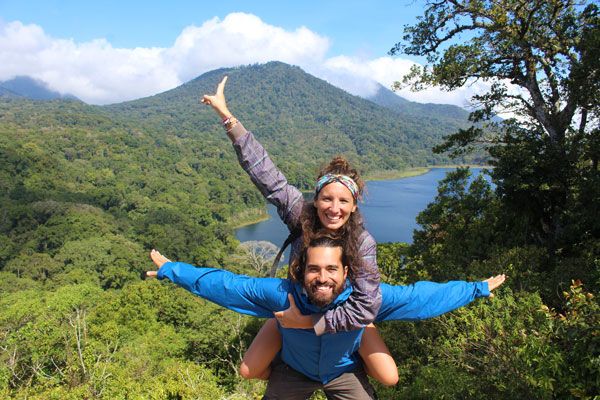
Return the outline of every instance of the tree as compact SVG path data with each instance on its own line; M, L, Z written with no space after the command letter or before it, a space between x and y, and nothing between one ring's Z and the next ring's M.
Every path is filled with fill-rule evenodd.
M439 152L452 150L454 155L464 153L478 144L487 145L496 168L493 173L499 194L509 209L518 210L516 217L527 220L531 229L526 239L545 245L552 253L558 249L567 232L564 228L569 222L568 208L574 208L579 200L576 191L582 180L595 182L598 176L600 74L600 20L598 6L592 1L554 0L478 0L455 0L441 1L427 0L424 14L415 25L405 27L403 40L391 49L390 54L404 53L419 56L426 56L428 64L424 67L417 66L395 86L410 85L416 90L433 84L451 90L477 80L489 83L489 91L473 97L477 108L469 119L477 124L447 137L445 142L435 149ZM594 236L596 227L582 226L575 235ZM501 122L494 117L501 112L510 112L514 117Z
M14 273L18 277L25 277L40 281L44 281L51 278L62 270L63 264L53 259L47 253L36 253L28 254L20 254L8 262L5 268L5 271Z
M428 278L437 281L452 279L468 279L484 276L481 271L474 268L474 263L489 258L495 248L496 240L506 244L506 238L500 237L503 227L499 228L496 220L497 202L490 185L481 175L472 180L469 168L460 168L447 174L446 178L439 182L437 197L415 218L421 228L415 230L413 236L414 242L411 248L412 262L419 261L427 266ZM412 263L407 263L407 269L411 267Z
M271 266L279 250L279 248L274 244L268 241L247 241L240 244L239 249L239 255L233 259L246 267L250 268L255 275L259 276L268 276L270 271Z

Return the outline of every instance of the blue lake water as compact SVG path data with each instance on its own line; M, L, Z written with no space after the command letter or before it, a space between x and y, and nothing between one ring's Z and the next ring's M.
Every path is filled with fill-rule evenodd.
M359 207L364 217L367 228L377 242L403 242L412 243L413 230L417 228L416 218L417 214L426 208L428 204L432 202L437 194L438 181L443 179L450 168L434 168L424 175L394 180L374 181L367 182L364 203L359 203ZM275 207L269 204L268 207L269 219L259 223L242 227L236 230L236 236L241 242L251 240L266 240L281 246L289 232L277 214ZM481 173L482 169L472 168L471 172L474 177Z

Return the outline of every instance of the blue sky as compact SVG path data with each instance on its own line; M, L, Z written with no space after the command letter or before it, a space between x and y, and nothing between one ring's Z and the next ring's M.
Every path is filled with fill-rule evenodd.
M354 94L365 96L373 95L378 83L387 87L402 76L414 62L423 63L422 59L404 56L389 57L386 52L402 37L403 26L414 22L423 11L423 2L414 0L378 1L333 0L279 1L132 1L66 1L50 0L44 1L0 0L0 81L19 75L28 75L44 81L55 90L74 94L90 104L106 104L147 96L173 88L211 69L277 60L300 66L306 71ZM464 105L473 87L451 93L443 93L435 89L419 93L401 92L402 96L415 101Z
M184 27L191 25L198 25L215 16L222 18L232 12L244 12L259 16L264 22L290 30L303 26L328 37L332 40L331 53L339 54L369 53L373 56L383 56L400 39L403 25L412 23L422 10L421 4L413 0L379 1L375 2L350 0L342 1L233 1L229 0L217 1L94 1L53 0L45 1L1 0L0 5L0 15L5 21L18 20L24 23L33 23L42 26L46 32L52 36L87 41L98 38L105 38L116 47L135 47L170 46Z

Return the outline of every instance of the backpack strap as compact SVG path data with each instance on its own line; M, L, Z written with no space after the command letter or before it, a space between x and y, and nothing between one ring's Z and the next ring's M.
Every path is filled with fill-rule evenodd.
M276 271L279 265L280 260L286 248L296 239L300 237L301 231L300 229L296 229L290 232L290 233L284 242L273 262L271 269L269 273L269 277L275 277Z

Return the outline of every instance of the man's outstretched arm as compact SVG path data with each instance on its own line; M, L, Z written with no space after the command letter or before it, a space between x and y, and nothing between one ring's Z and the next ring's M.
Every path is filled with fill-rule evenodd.
M500 286L505 280L505 275L499 275L480 282L452 281L445 283L437 283L424 281L406 286L381 285L382 295L382 306L377 317L376 321L393 320L421 320L435 317L463 306L480 297L493 297L491 291Z
M270 278L257 278L240 275L221 269L196 267L189 264L178 262L172 262L164 257L157 250L152 250L150 256L159 269L155 271L148 271L147 276L154 276L160 279L167 279L193 293L216 304L237 312L258 317L269 318L273 317L273 312L283 310L289 307L288 293L290 288L290 282L284 279Z

